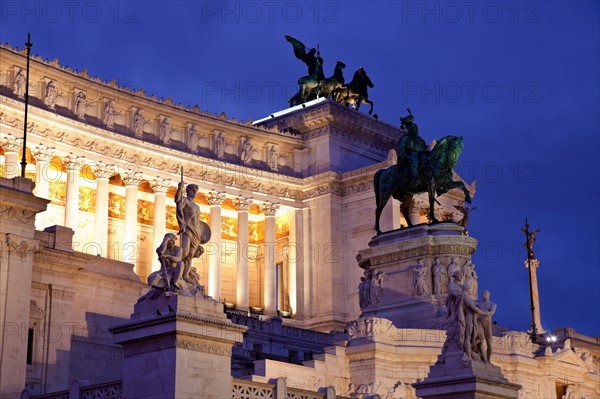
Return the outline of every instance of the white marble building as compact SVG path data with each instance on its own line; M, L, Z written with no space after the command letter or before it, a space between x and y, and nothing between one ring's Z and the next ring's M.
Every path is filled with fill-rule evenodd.
M24 101L19 77L25 66L24 54L4 45L0 50L0 123L1 211L0 303L2 328L0 398L18 396L25 387L33 396L96 383L116 392L123 377L123 350L108 329L128 320L138 297L145 291L147 276L158 267L155 250L166 232L177 232L173 197L182 167L186 182L200 186L199 206L213 233L204 255L193 263L210 296L240 313L263 313L262 319L240 316L238 322L249 327L243 343L234 348L232 365L244 380L223 376L236 398L248 398L252 389L296 397L293 389L325 398L336 394L350 397L415 398L411 383L424 379L441 350L446 332L433 328L416 328L383 318L373 308L361 318L358 285L364 275L355 258L372 239L375 208L372 179L375 171L395 164L394 146L405 131L325 99L279 112L253 123L239 121L159 99L117 85L34 57L31 62L26 176L36 183L32 197L27 182L19 180L22 143ZM510 381L523 385L520 398L576 397L599 398L599 341L564 329L556 343L546 348L531 343L524 332L506 332L495 338L494 361ZM437 219L454 222L462 217L453 206L462 204L464 195L455 190L440 198ZM390 201L382 218L382 230L393 230L405 224L397 202ZM413 223L427 222L425 197L416 197L410 217ZM469 259L477 240L468 249L452 252L461 266ZM426 303L439 306L445 297L432 294ZM451 263L449 257L441 259L445 268ZM426 267L431 268L433 259L426 258ZM403 261L414 263L409 253Z

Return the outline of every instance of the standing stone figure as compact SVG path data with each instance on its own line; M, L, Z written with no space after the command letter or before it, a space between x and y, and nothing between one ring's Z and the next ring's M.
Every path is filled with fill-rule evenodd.
M46 89L44 101L47 106L51 108L54 108L58 95L58 89L55 81L49 81L46 87Z
M471 261L467 261L463 268L464 284L470 297L473 298L477 298L478 286L478 279L477 274L474 269L475 265Z
M415 276L415 280L414 284L415 290L416 295L429 295L429 288L427 282L427 267L426 267L423 259L418 259L418 266L414 268Z
M446 306L448 310L447 319L450 319L451 324L448 330L446 342L442 351L443 357L449 349L453 347L465 353L467 359L477 359L485 361L489 361L486 357L485 353L481 351L481 339L479 319L480 315L487 316L488 312L481 310L469 296L466 288L462 283L463 274L459 271L455 271L452 276L452 280L448 285L448 295L446 299Z
M451 257L450 260L450 264L449 264L447 269L447 273L450 279L452 279L451 278L455 271L457 271L461 270L460 266L456 263L456 261L454 257Z
M439 258L435 258L432 266L433 282L433 294L441 294L446 293L448 282L448 277L446 268L440 263Z
M492 340L492 322L491 318L495 313L497 308L496 304L490 301L490 293L487 289L482 292L482 301L477 302L477 307L488 313L485 315L479 315L478 318L480 324L482 328L485 339L486 345L486 352L487 362L491 362L492 346L491 344Z
M159 132L159 137L160 141L166 144L170 144L169 120L167 117L163 117L160 123Z
M15 77L13 85L13 92L16 96L20 97L24 97L25 92L26 78L25 79L24 73L22 69L19 69L15 76Z
M275 145L271 145L271 146L268 153L268 164L271 169L276 170L278 165L278 162L277 157L278 159L277 151Z
M369 304L370 299L369 286L370 282L367 282L367 280L364 276L359 279L361 280L358 286L359 296L359 305L361 309L365 308L370 305Z
M190 271L193 259L201 256L204 250L201 244L207 243L210 238L210 227L200 220L200 207L193 201L199 190L198 185L192 184L186 186L182 178L179 184L175 195L176 211L176 215L179 227L180 243L182 250L182 259L184 266L182 277L187 283L196 283L190 276Z
M136 109L132 119L132 130L135 136L141 136L142 134L143 123L144 119L143 120L141 109Z
M242 140L240 156L242 163L247 164L251 161L251 154L252 148L249 137L243 137Z
M215 138L215 153L218 158L220 158L224 157L225 149L225 142L223 132L219 132Z
M114 121L116 113L113 100L109 100L105 102L104 111L104 116L103 120L104 124L108 127L112 127L114 125Z
M385 273L381 272L378 272L374 274L371 274L369 294L369 304L374 305L378 304L381 300L383 290L382 283L385 277Z
M78 92L75 99L74 110L75 115L80 119L82 119L85 117L86 103L86 95L84 92L80 91L81 92Z
M191 125L189 126L188 135L188 145L191 151L196 151L198 146L199 138L195 125Z

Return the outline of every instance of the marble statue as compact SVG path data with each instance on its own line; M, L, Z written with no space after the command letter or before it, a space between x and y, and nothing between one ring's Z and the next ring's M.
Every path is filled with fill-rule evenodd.
M436 197L456 188L460 188L464 194L466 202L471 203L470 193L462 181L453 179L452 171L456 164L463 147L462 137L446 136L437 142L431 151L412 150L419 154L418 171L414 180L415 174L413 168L416 163L406 163L394 165L377 171L374 176L374 189L376 196L376 217L375 228L377 235L382 234L380 227L380 216L387 202L392 196L400 201L402 213L409 227L411 227L410 213L413 196L417 193L427 192L429 196L429 220L433 223L438 223L435 213L435 205ZM404 159L411 159L405 153ZM404 137L399 141L408 140ZM410 126L415 126L411 121ZM414 127L409 128L416 131ZM417 141L414 135L413 140ZM403 124L408 124L408 120ZM399 156L399 160L403 157Z
M105 102L104 109L104 115L103 120L104 124L108 127L112 127L114 125L114 121L116 113L116 109L114 107L114 102L113 100L109 100Z
M371 274L369 296L369 304L374 305L378 304L381 300L383 291L382 283L385 277L385 273L381 272L376 272L375 274Z
M240 156L242 163L247 164L251 161L251 159L252 153L251 155L252 148L249 137L243 137L242 140Z
M199 138L195 125L190 125L189 129L188 130L188 145L191 151L196 151L198 146Z
M141 109L136 109L132 119L132 130L135 136L140 136L142 135L142 131L144 120L143 118Z
M216 135L215 140L215 153L218 158L220 158L224 157L225 149L225 143L224 136L223 132L220 132Z
M182 275L183 280L189 283L195 283L190 276L190 272L193 258L197 258L201 256L204 251L202 244L206 243L210 238L210 229L208 225L200 220L200 207L193 201L198 191L199 187L193 183L186 186L182 178L175 193L176 215L179 227L180 243L182 250L182 260L184 265L184 269Z
M82 119L85 117L86 105L86 95L84 92L80 91L81 92L78 92L75 99L74 110L75 115L80 119Z
M152 272L148 277L148 284L151 288L146 294L138 299L137 303L158 298L162 294L168 292L178 292L182 287L180 281L181 273L183 269L182 260L182 248L176 245L176 236L172 233L166 233L162 242L156 250L161 267L160 270Z
M450 258L450 263L447 268L447 275L451 278L455 271L457 271L461 270L459 265L456 262L455 258L453 257Z
M277 161L278 156L277 151L275 145L271 145L268 154L268 164L271 169L276 170L278 165L278 159Z
M359 298L359 305L361 309L365 308L370 305L369 304L370 299L369 288L369 283L368 283L366 278L361 276L360 281L360 282L358 286Z
M492 347L492 322L491 318L495 313L497 308L496 304L490 301L490 292L487 290L483 290L481 296L482 294L482 301L477 302L477 307L487 313L486 315L479 315L478 319L483 331L484 337L486 344L486 358L489 363L491 361Z
M435 258L432 266L433 282L433 294L442 294L446 293L446 290L448 282L448 277L446 268L440 262L439 258Z
M383 281L386 276L385 272L380 272L366 271L364 277L362 277L358 287L359 293L359 304L361 309L378 304L382 300L383 286Z
M13 92L16 96L20 97L24 97L25 92L26 78L24 75L24 70L20 69L19 69L17 73L16 72L15 77L13 85Z
M46 87L44 101L47 106L53 109L55 105L57 100L58 94L58 89L55 81L49 81Z
M161 120L159 128L159 137L160 141L167 144L170 143L169 121L168 117L163 117Z
M427 282L427 268L425 264L423 259L418 259L418 266L414 268L415 277L414 286L416 295L426 295L430 294L429 289Z
M472 262L468 260L464 265L463 270L464 284L470 297L475 298L477 297L478 287L478 279L477 274L475 271L475 266Z
M462 283L463 275L461 271L456 271L452 274L450 283L448 285L448 295L446 299L447 314L447 318L450 322L448 329L446 341L442 350L442 357L445 357L446 353L453 349L463 352L465 361L472 359L488 362L487 354L483 349L482 341L485 340L483 329L479 321L479 316L487 316L491 317L491 313L480 309L475 302L468 294L466 287Z

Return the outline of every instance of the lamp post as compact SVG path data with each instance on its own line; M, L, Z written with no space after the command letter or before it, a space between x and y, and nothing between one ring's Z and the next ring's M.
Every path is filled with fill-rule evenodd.
M21 177L25 177L26 165L27 165L26 156L27 125L28 109L28 102L29 82L30 56L30 52L32 45L30 41L30 33L28 33L28 40L25 44L27 50L26 73L26 87L25 100L24 123L24 132L22 149L21 170Z

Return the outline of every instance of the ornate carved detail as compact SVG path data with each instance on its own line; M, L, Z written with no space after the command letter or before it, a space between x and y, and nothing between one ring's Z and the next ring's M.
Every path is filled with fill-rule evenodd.
M23 98L25 93L26 79L25 70L19 67L15 67L15 76L12 87L12 91L18 98Z
M86 108L87 104L86 99L86 94L83 90L78 90L74 93L73 112L79 119L84 119L85 117Z
M29 210L15 207L10 205L4 204L0 204L0 214L4 220L9 219L15 220L21 223L26 224L32 224L35 217L36 212Z
M6 242L9 256L11 254L16 254L22 260L20 261L25 261L28 254L32 254L39 251L40 246L38 241L26 239L21 237L16 236L12 234L6 234Z
M409 258L413 258L421 256L433 256L437 255L444 256L449 254L458 255L469 256L474 252L475 248L466 245L450 244L438 245L431 247L424 246L405 250L373 257L370 258L370 264L374 266L376 265L400 261Z
M59 95L58 88L57 84L55 80L48 80L45 89L44 102L49 108L54 109L57 100Z
M180 338L176 338L176 348L214 354L222 356L230 357L232 353L231 345L221 345L204 340L188 340Z
M254 201L250 198L248 198L241 196L238 197L234 199L234 204L236 207L238 211L247 211Z
M73 171L79 171L82 167L85 160L85 158L81 156L78 156L72 153L69 153L68 155L64 157L64 163L68 170Z
M115 166L113 165L106 164L101 161L96 163L93 167L93 172L97 179L103 178L106 179L110 178L115 172Z
M123 182L126 186L138 186L142 179L142 174L141 172L131 171L125 171L121 173L121 177Z
M166 144L170 144L171 140L170 123L170 118L166 116L160 116L159 121L158 133L158 137L161 143Z
M346 186L342 189L342 196L345 196L349 195L363 192L368 191L373 191L373 180L371 179L367 181L360 182Z
M159 177L157 177L151 181L150 185L152 189L155 193L166 193L168 189L170 186L171 181L168 179L163 179Z
M33 157L35 158L37 162L50 162L52 158L53 158L55 154L55 150L54 147L48 147L41 144L40 144L36 146L32 152Z
M5 152L12 152L17 153L17 154L21 152L22 140L23 139L19 139L14 136L10 134L7 135L0 138L0 146L4 147Z
M210 206L211 205L221 205L223 201L224 201L226 197L225 193L221 193L214 190L210 191L205 196Z
M38 321L44 319L46 313L45 310L38 306L37 302L34 300L30 300L30 318L34 321Z
M274 216L279 208L279 205L270 202L266 202L260 205L260 207L265 216Z

